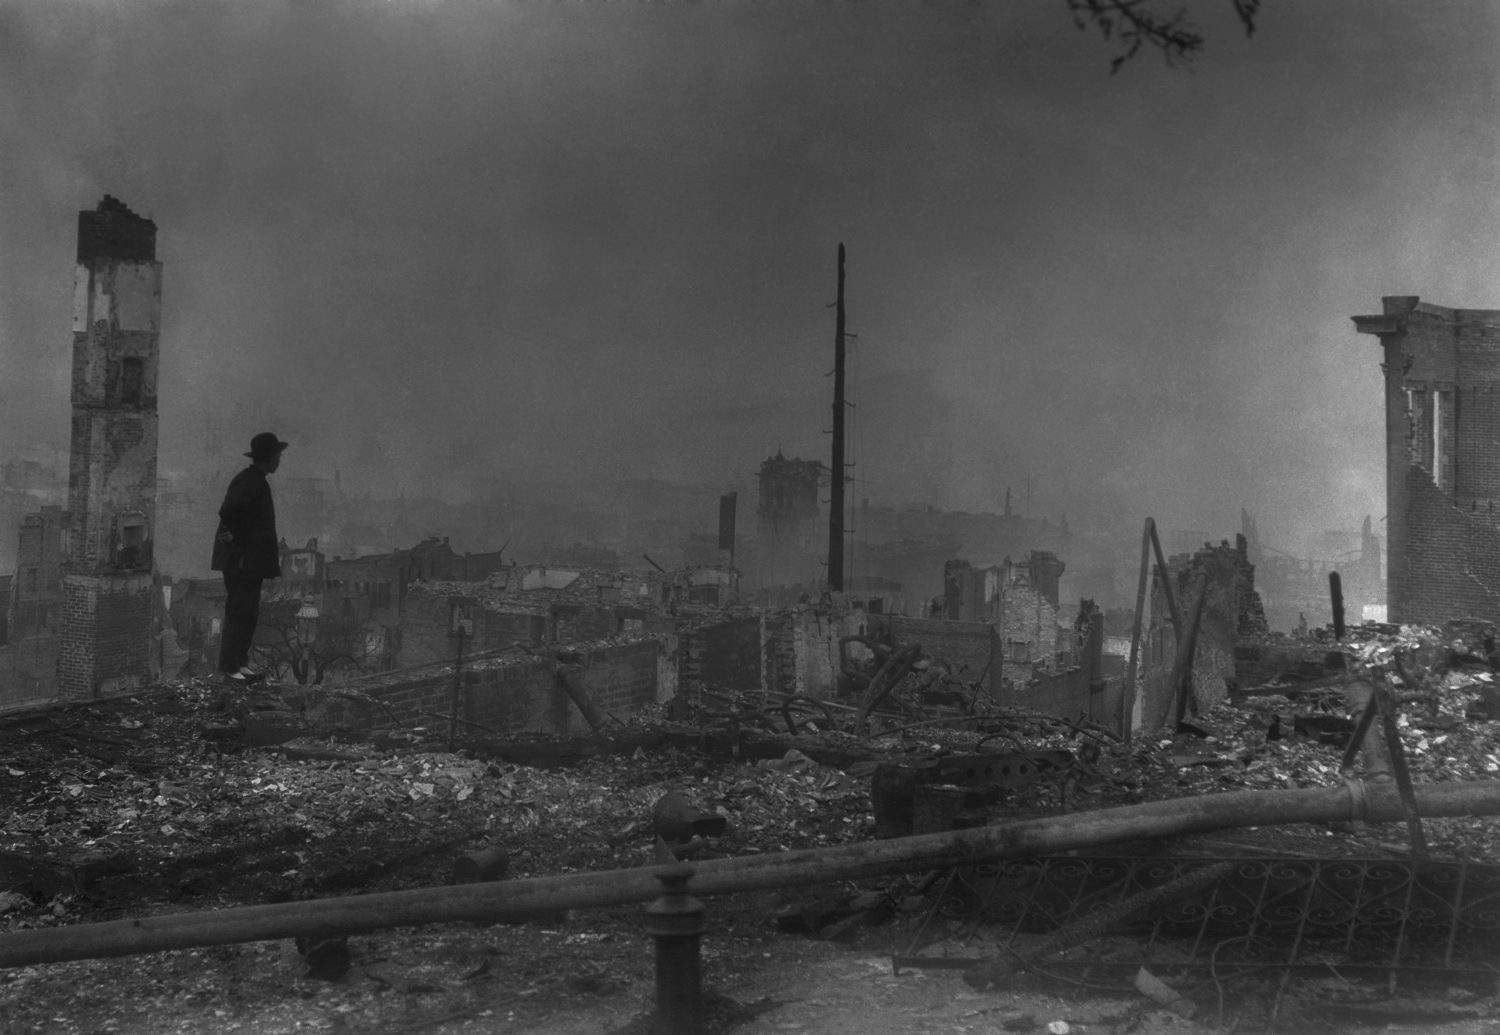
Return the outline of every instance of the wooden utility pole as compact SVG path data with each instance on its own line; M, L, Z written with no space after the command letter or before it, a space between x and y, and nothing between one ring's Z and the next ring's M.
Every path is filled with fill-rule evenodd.
M828 588L833 591L842 591L844 587L844 537L845 441L845 305L844 294L845 272L845 248L841 242L838 247L838 264L832 441L829 540L827 564Z

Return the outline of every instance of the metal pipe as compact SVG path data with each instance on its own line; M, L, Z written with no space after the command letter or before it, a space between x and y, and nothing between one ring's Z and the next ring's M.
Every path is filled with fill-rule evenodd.
M1406 817L1399 792L1390 785L1349 782L1338 787L1214 794L826 848L709 860L697 864L690 888L698 896L787 887L949 867L994 859L1054 853L1133 840L1233 828L1330 821L1400 821ZM295 937L335 929L349 934L441 922L519 919L560 910L614 906L648 901L659 896L661 866L646 867L229 908L0 934L0 967L135 954L191 947ZM1415 786L1412 795L1423 816L1500 815L1500 779Z

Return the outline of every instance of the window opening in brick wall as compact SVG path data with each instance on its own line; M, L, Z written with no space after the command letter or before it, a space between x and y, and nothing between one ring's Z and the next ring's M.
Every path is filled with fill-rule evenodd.
M124 357L121 362L120 401L122 405L136 406L140 404L141 400L143 377L143 360L138 357Z
M141 567L145 561L146 521L144 514L131 512L119 515L117 528L118 532L114 563L116 567L130 569Z
M1416 393L1415 389L1404 389L1405 405L1404 413L1407 432L1408 458L1410 462L1417 462L1419 458L1416 453L1417 443L1416 426L1417 414Z
M1446 488L1443 477L1444 459L1442 453L1442 393L1434 388L1431 393L1431 404L1432 418L1431 425L1432 447L1432 467L1431 471L1434 482L1439 488Z

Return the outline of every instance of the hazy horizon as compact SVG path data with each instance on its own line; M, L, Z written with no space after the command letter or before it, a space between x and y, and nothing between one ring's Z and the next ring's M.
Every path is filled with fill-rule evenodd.
M0 165L6 233L0 239L0 432L12 448L67 445L72 265L76 214L108 192L157 222L164 273L160 409L162 471L212 469L208 427L229 467L255 431L270 427L294 443L283 472L440 495L495 477L651 477L733 489L774 451L827 460L836 245L847 244L856 461L851 499L995 512L1030 479L1035 514L1083 528L1138 529L1141 518L1229 537L1248 506L1266 539L1292 547L1385 510L1379 350L1349 322L1397 293L1463 309L1500 306L1498 11L1450 2L1268 5L1246 40L1225 0L1187 6L1209 43L1192 65L1172 69L1147 52L1110 76L1111 45L1073 28L1063 0L1018 5L751 2L636 4L427 0L236 5L19 0L0 8Z

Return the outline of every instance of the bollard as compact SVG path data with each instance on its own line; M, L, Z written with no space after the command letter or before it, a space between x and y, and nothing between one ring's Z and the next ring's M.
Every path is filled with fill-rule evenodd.
M700 942L703 929L704 904L688 893L687 884L694 871L689 865L658 870L656 875L663 885L663 894L646 906L646 930L656 941L656 968L657 1006L654 1030L669 1035L695 1035L703 1030L704 1018L701 981Z

